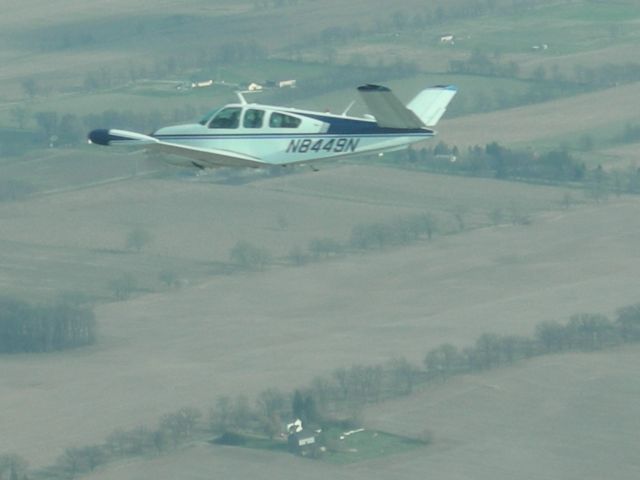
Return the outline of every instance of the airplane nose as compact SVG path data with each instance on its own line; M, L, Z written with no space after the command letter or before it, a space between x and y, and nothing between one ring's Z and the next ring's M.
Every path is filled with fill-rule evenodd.
M89 143L108 146L111 138L109 134L109 130L105 129L96 129L89 132L88 139Z

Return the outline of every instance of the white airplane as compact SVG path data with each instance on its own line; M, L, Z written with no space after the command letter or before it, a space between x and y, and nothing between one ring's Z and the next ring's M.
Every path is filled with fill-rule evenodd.
M89 143L104 145L143 146L147 151L168 154L173 158L164 160L175 165L201 168L228 167L244 167L257 168L276 165L283 166L361 154L380 153L402 149L436 135L433 128L442 116L457 90L454 86L435 86L422 90L405 107L387 86L369 85L357 87L371 114L361 118L346 116L353 102L342 115L250 103L239 93L240 103L227 105L208 114L199 123L164 127L148 135L117 129L96 129L88 134Z

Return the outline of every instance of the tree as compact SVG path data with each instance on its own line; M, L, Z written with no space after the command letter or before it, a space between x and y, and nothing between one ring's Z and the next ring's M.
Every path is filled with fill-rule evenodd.
M593 135L588 133L584 133L586 134L581 135L578 141L579 146L580 150L587 152L592 151L594 148L595 141Z
M428 241L431 241L433 235L437 230L437 223L433 215L429 213L424 213L419 216L421 231L427 234Z
M209 417L210 429L215 433L225 433L230 431L233 423L232 417L233 413L233 407L231 399L229 396L219 396L216 401L215 407L210 410Z
M78 474L87 470L88 466L86 465L84 456L80 448L67 448L62 456L58 460L59 466L65 471L69 478L74 479Z
M132 249L139 252L152 241L152 235L148 231L141 227L136 227L128 233L126 241L126 245L127 249Z
M465 228L465 222L464 218L468 211L467 207L459 204L455 206L452 212L456 221L458 225L458 229L461 233Z
M275 415L281 415L287 410L287 399L285 395L277 389L271 388L270 389L264 390L258 395L257 402L258 409L263 416L268 417Z
M304 415L304 398L303 394L300 390L296 389L292 397L292 405L291 409L294 417L302 419Z
M538 324L536 327L536 331L535 335L537 340L538 340L544 351L549 353L558 352L565 349L567 344L566 331L565 327L559 323L554 321L548 321Z
M37 81L32 77L21 80L21 85L26 94L31 98L38 94L40 89Z
M624 341L636 341L640 340L640 304L636 304L630 306L624 307L618 310L615 322Z
M84 139L85 131L80 119L76 115L70 114L64 114L60 120L58 128L58 134L60 143L64 145L72 145L80 143Z
M232 424L236 430L248 430L255 418L254 412L251 408L248 398L244 395L238 395L235 399L232 412Z
M26 478L26 471L28 467L28 461L17 455L0 455L0 479L4 478L5 473L9 471L9 480L15 480L19 478Z
M389 361L388 366L389 372L391 376L392 388L394 395L407 395L411 393L417 381L419 373L419 369L404 358L397 358Z
M60 302L49 305L33 306L21 300L0 297L0 352L16 353L21 352L46 352L90 344L95 341L96 329L95 317L92 310L84 306Z
M114 296L118 300L126 300L130 298L133 293L136 289L136 281L132 274L126 273L112 280L109 284L109 286Z
M230 250L230 258L233 263L235 263L245 269L256 270L263 270L272 257L266 249L258 247L246 241L240 241Z
M450 344L444 344L428 352L423 361L428 373L432 376L438 376L442 379L455 373L455 372L462 360L461 356L456 347Z
M178 277L175 271L170 269L165 269L160 272L158 276L159 280L168 287L173 287L178 286L180 282L179 283Z
M297 266L303 266L307 261L308 257L298 245L292 248L289 254L289 258L292 263Z
M339 254L342 250L342 245L337 241L333 239L329 238L320 238L318 239L312 239L309 244L309 250L313 256L317 258L322 257L327 257L331 255Z
M30 114L29 110L27 108L20 106L16 106L9 110L12 118L20 129L24 129L28 120L29 120Z
M488 215L491 222L494 226L496 226L502 223L504 218L503 210L499 207L496 207L490 211Z
M189 407L185 407L174 413L164 415L160 422L159 431L167 432L168 436L172 441L174 446L175 446L189 437L195 429L201 416L201 412L197 409Z
M81 459L81 463L87 467L90 471L94 471L99 465L104 464L107 460L107 454L103 446L94 445L77 449L77 456Z
M58 133L59 128L59 120L57 112L51 111L45 111L41 112L37 112L35 115L36 124L41 131L45 139L48 141Z
M281 419L287 409L287 400L285 395L276 389L268 389L261 392L258 397L257 403L260 419L261 427L264 433L272 439L280 430Z
M501 362L501 339L497 334L486 333L481 335L476 342L475 348L477 361L480 368L492 368L498 366Z
M613 325L606 316L598 314L579 314L571 317L567 329L568 340L573 348L585 350L594 350L602 348L606 344L612 342L614 338L613 331Z

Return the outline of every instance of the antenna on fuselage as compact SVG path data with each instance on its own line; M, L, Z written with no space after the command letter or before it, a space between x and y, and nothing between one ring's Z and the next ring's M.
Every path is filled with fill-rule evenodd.
M344 116L346 116L348 112L353 106L356 102L356 100L353 100L342 113L341 115Z
M240 103L240 104L245 105L249 104L244 96L244 94L249 93L258 93L261 91L259 90L245 90L243 91L235 91L236 94L239 99Z

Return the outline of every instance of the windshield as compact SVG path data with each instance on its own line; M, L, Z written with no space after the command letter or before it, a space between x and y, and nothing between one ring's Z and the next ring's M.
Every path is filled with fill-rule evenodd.
M206 125L209 121L220 109L221 108L217 108L213 110L212 110L207 113L200 119L198 123L202 125Z

